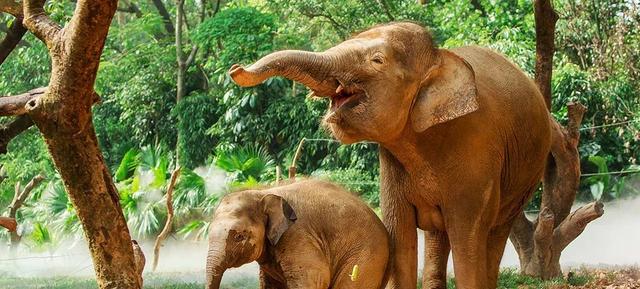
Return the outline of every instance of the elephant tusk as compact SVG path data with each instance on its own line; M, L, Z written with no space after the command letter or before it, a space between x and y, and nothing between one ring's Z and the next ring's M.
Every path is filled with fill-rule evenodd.
M359 274L359 267L357 264L353 266L352 273L348 276L350 276L351 280L352 281L354 282L358 280Z

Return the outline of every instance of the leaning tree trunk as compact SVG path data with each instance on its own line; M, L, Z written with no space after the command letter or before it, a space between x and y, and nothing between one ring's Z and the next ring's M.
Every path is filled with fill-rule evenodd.
M23 0L22 5L11 0L0 0L0 10L16 16L24 15L24 26L46 44L52 61L52 70L49 85L43 94L33 93L24 110L17 110L16 115L27 114L37 126L44 138L53 160L62 178L70 199L82 224L92 258L99 288L141 288L135 267L130 235L119 202L119 196L99 148L92 120L91 108L97 97L93 89L100 59L111 20L117 8L117 0L78 0L72 18L64 28L48 17L43 8L44 0ZM6 97L4 102L11 107L12 97ZM21 103L22 99L15 99L15 103Z
M510 238L518 254L522 273L546 279L562 276L560 261L561 252L565 249L567 245L581 234L588 223L604 214L602 203L596 202L585 205L570 214L580 182L580 158L578 150L578 146L580 135L579 130L585 110L584 106L578 103L569 103L568 108L568 127L563 127L556 121L552 119L552 146L543 178L543 187L541 209L536 220L531 222L522 212L517 218L511 231ZM536 34L536 82L545 99L548 108L551 108L551 81L553 56L555 48L554 44L555 24L558 18L551 5L550 0L536 0L534 4L535 8Z

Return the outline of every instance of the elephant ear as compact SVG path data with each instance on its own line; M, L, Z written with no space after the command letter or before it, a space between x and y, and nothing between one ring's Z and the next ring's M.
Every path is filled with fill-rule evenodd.
M263 197L261 201L263 203L264 211L267 216L266 233L269 241L272 245L276 245L282 236L293 222L297 220L296 214L288 202L281 197L273 194L268 194Z
M418 132L422 132L432 126L449 121L468 114L475 111L479 108L477 98L477 91L474 72L470 64L462 58L447 50L439 49L439 62L429 71L418 92L412 109L411 120L414 130Z

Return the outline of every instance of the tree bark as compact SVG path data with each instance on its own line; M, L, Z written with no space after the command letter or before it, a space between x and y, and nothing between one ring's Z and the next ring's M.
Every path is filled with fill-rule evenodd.
M555 50L555 42L554 40L556 23L558 19L558 15L553 8L550 0L534 0L534 10L536 37L536 54L535 77L535 81L539 88L545 100L548 109L551 109L551 85L552 75L553 57Z
M91 107L96 100L96 95L93 89L100 59L109 27L117 7L117 0L78 0L74 14L68 24L63 28L47 16L43 8L44 0L24 0L22 10L24 17L23 25L46 44L52 61L52 72L47 90L40 96L29 102L26 112L36 125L44 137L51 156L63 180L67 192L83 227L93 261L99 288L141 288L135 268L131 239L119 202L119 196L99 148L92 121ZM4 4L14 1L0 1L0 9L6 8Z

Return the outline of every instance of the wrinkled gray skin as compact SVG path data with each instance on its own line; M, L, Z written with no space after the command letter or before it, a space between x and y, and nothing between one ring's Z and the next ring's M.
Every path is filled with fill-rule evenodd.
M313 180L308 180L264 190L250 190L233 193L224 197L217 208L210 229L209 251L207 259L207 289L218 289L225 270L255 261L260 264L260 281L262 289L326 289L330 288L351 289L384 289L383 281L389 254L388 236L383 224L368 206L355 196L330 183ZM350 280L354 265L358 265L360 273L355 281Z
M283 51L272 53L246 68L236 65L231 68L230 75L241 86L254 86L273 76L284 76L307 85L318 95L331 98L331 103L324 121L335 137L346 144L369 139L380 144L381 206L385 225L390 234L392 250L388 288L405 289L415 288L417 275L417 244L416 227L426 231L424 288L446 288L446 260L452 250L457 288L495 288L500 261L511 225L526 203L539 182L550 147L550 118L543 99L534 83L520 70L501 55L481 47L464 47L452 49L438 49L426 29L413 23L392 23L374 27L324 52Z

